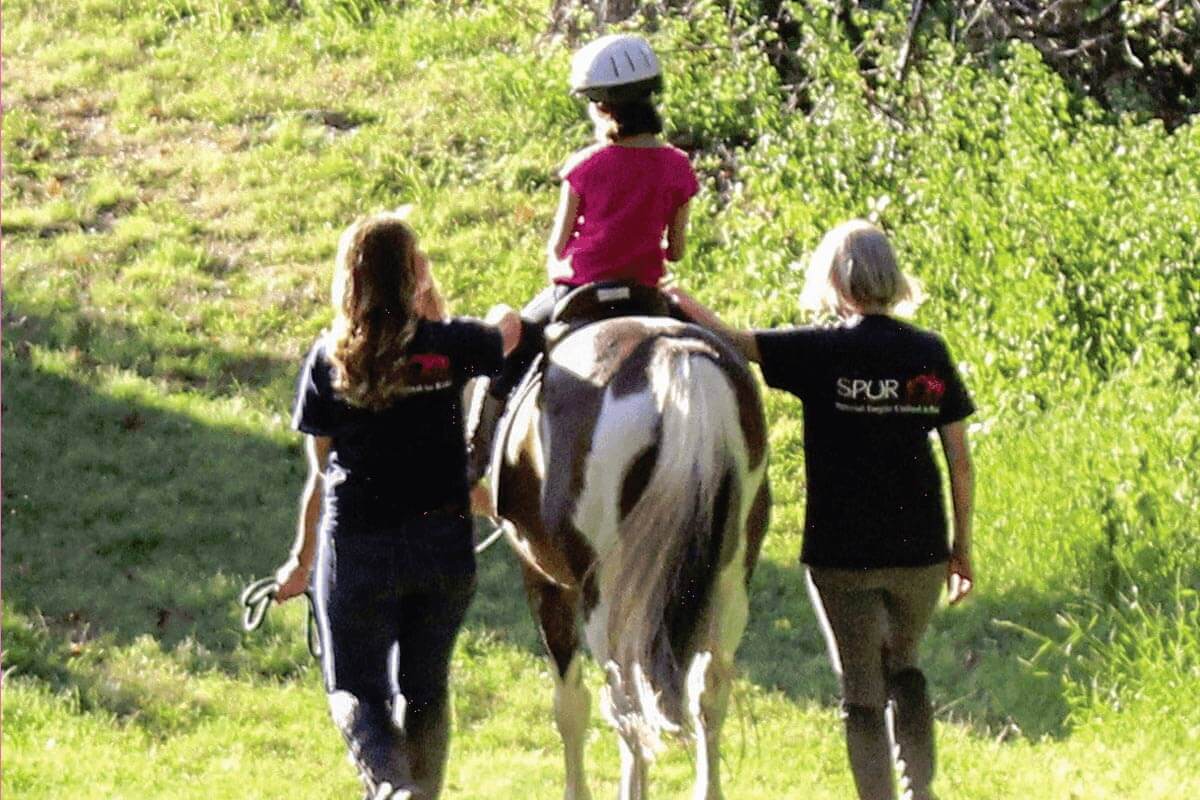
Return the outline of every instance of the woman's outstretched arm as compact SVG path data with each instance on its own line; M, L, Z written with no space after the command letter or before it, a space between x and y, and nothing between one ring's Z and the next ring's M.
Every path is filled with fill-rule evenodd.
M710 329L734 344L747 360L758 363L761 358L754 332L730 328L716 314L678 287L672 287L665 290L665 294L690 318L697 324Z
M514 350L519 343L523 324L518 313L506 304L497 304L490 309L483 321L498 328L502 338L502 347L503 353L506 357Z

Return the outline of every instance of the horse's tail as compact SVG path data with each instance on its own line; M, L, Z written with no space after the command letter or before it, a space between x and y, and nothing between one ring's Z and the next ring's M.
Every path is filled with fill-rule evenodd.
M659 414L656 442L638 460L653 458L653 467L643 491L621 522L608 619L608 685L604 693L603 713L628 741L636 741L648 759L662 748L662 733L678 731L682 718L683 684L704 625L708 625L718 571L742 545L739 537L747 456L735 389L714 348L700 339L661 338L648 368L649 383Z

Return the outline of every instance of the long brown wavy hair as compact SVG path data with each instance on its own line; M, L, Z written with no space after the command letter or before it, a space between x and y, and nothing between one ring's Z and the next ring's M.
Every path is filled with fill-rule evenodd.
M344 232L339 243L332 285L332 300L336 314L329 335L329 355L334 368L334 387L349 404L375 410L388 406L407 386L407 350L420 318L414 309L414 299L418 289L415 234L396 212L383 212L359 220Z

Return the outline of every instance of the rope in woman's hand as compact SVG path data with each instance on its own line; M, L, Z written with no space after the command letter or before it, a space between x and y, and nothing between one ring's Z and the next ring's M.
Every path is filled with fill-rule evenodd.
M242 629L247 632L252 632L260 628L264 621L269 608L274 602L280 587L279 581L272 577L257 580L247 585L240 595L239 602L243 608L242 619ZM311 590L306 590L305 595L308 602L307 607L306 635L309 652L317 660L321 660L322 650L316 623L315 607Z

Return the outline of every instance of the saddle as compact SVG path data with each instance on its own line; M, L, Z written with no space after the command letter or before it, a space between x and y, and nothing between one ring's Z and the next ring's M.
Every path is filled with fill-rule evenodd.
M552 350L555 345L569 334L587 325L604 320L625 316L670 316L670 306L664 294L657 288L638 284L619 282L596 282L577 287L557 301L546 329L546 352Z

